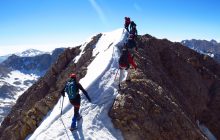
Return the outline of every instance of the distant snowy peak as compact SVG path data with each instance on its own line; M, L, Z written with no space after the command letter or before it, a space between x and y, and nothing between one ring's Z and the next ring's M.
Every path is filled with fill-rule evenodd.
M182 43L183 45L188 47L202 54L209 55L211 57L212 57L219 62L220 62L220 43L219 43L215 40L209 40L211 41L203 40L199 40L194 39L190 40L185 40L181 41L181 45Z
M210 42L215 45L219 43L217 41L212 39Z
M16 53L15 55L22 57L32 57L43 54L48 54L48 52L44 52L39 50L33 49L29 49L20 53Z

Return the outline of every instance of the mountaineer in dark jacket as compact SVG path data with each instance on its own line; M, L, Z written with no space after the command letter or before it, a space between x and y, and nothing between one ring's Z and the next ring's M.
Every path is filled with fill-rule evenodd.
M76 78L76 74L72 73L71 75L70 73L70 79L67 81L65 86L61 93L63 97L64 96L65 98L65 91L67 94L70 102L74 107L74 115L72 119L72 122L70 130L72 131L77 129L76 122L76 121L81 119L82 117L79 113L81 97L79 93L79 91L80 89L87 98L90 103L91 101L91 100L89 96L88 95L87 91L83 88L81 84L77 82Z

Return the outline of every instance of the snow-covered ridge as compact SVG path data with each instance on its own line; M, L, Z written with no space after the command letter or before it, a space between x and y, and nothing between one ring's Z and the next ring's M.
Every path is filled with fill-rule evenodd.
M94 59L87 68L88 68L86 76L79 81L82 85L87 91L89 95L92 100L92 103L88 103L87 99L82 95L81 105L80 112L83 117L83 121L78 123L78 131L74 134L68 131L73 115L73 110L74 110L67 97L64 98L62 121L58 118L60 117L61 103L63 99L62 96L60 99L53 109L53 110L49 112L42 122L40 126L36 129L34 133L26 138L30 140L44 140L55 139L59 140L74 139L78 139L82 140L87 139L104 139L119 140L123 139L120 130L115 129L108 114L114 100L117 95L117 85L115 81L114 76L118 69L118 60L119 54L118 45L124 44L127 34L126 30L119 29L112 32L103 33L101 37L97 43L94 47L93 52ZM83 45L80 49L83 51L86 45ZM64 129L63 122L64 124L67 129ZM76 61L78 60L78 56Z

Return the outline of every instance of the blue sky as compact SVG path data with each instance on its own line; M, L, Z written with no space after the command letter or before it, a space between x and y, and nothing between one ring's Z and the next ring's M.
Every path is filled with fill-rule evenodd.
M150 34L158 38L166 38L172 41L180 41L184 39L204 39L209 40L214 39L220 42L220 8L218 8L220 1L216 0L0 0L0 55L10 52L19 51L29 48L35 48L41 50L51 50L52 48L64 46L73 46L83 41L91 36L101 32L105 32L114 30L123 27L125 16L130 16L137 24L139 34Z

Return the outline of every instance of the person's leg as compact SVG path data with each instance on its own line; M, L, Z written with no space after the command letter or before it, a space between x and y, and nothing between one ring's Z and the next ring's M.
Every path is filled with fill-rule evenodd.
M131 76L130 78L131 70L129 69L128 68L127 73L126 81L131 81Z
M123 69L121 67L119 70L119 82L120 84L123 78Z
M82 116L79 114L79 111L81 99L80 93L79 95L78 93L76 97L77 99L78 111L76 107L76 111L74 111L74 114L76 114L76 118L77 120L81 119Z
M76 125L77 117L79 113L78 114L79 110L79 107L78 106L74 106L74 115L72 119L71 128L74 128L72 129L76 128Z
M77 119L80 115L79 116L80 103L80 99L81 99L79 94L78 93L75 99L70 101L73 106L74 106L74 115L72 119L71 129L72 128L76 128L76 123Z

